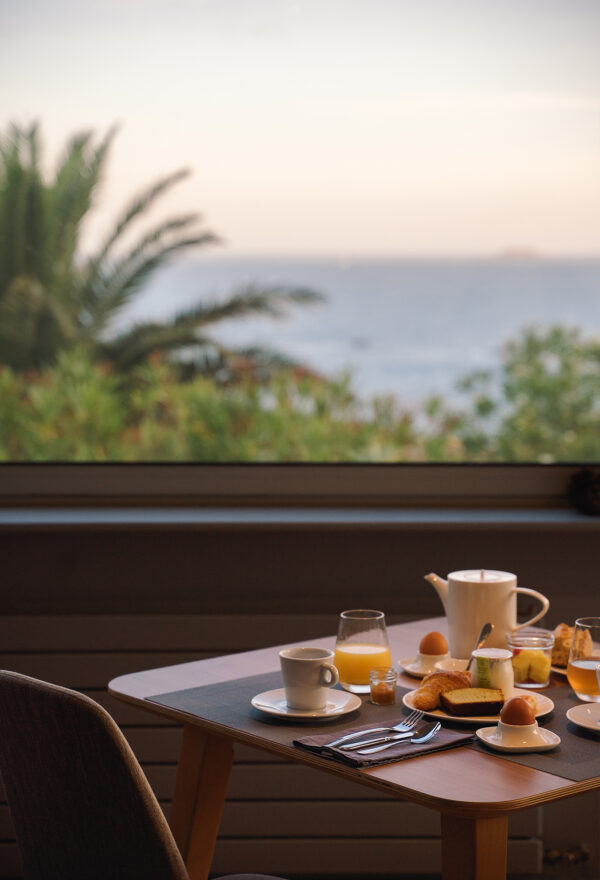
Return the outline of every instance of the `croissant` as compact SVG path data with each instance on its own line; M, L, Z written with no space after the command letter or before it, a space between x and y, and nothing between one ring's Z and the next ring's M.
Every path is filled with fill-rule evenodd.
M414 708L429 711L436 708L440 705L440 695L448 691L461 688L468 688L471 684L470 675L465 672L453 671L441 672L431 673L424 677L419 688L414 692L412 701Z

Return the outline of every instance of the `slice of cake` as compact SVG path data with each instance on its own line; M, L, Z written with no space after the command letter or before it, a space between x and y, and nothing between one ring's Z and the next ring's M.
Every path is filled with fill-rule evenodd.
M462 717L469 716L487 716L497 715L501 710L504 704L503 692L499 689L483 688L462 688L449 691L441 695L441 702L444 709L451 714Z

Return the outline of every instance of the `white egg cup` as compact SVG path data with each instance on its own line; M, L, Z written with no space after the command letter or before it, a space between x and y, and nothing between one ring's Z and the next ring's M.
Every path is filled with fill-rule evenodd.
M537 720L528 725L514 725L508 724L500 720L497 726L497 738L501 745L510 748L531 747L537 744L544 745L545 741L541 735Z
M425 675L435 671L437 663L449 657L449 653L438 655L426 655L418 652L412 664L412 667Z

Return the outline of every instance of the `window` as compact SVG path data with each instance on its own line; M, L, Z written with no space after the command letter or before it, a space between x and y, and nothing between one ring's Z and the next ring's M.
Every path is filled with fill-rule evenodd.
M600 178L597 172L598 9L589 3L507 2L497 9L466 0L455 3L325 2L147 2L124 4L58 2L6 9L7 47L0 62L5 82L20 71L4 103L0 225L0 456L5 462L310 463L365 464L363 493L381 481L381 491L413 497L413 476L398 490L379 465L437 463L580 463L600 458ZM331 478L349 498L354 490L333 470ZM214 492L221 493L224 470L214 469ZM257 473L229 470L249 486ZM325 470L319 470L313 491L318 495ZM164 470L154 469L160 495Z

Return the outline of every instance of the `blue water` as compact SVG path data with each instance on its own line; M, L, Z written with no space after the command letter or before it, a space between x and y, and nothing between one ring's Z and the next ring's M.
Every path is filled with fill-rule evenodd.
M122 317L119 324L150 318L164 318L205 298L222 298L246 283L306 285L325 294L326 303L308 307L294 307L285 321L250 317L215 325L213 336L229 346L262 345L287 353L324 374L348 368L353 371L356 386L362 394L392 393L407 404L434 392L453 397L458 378L474 369L498 367L504 343L526 326L546 326L557 323L580 327L587 335L600 334L600 260L440 260L366 259L361 260L207 257L184 260L162 270Z

